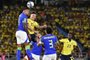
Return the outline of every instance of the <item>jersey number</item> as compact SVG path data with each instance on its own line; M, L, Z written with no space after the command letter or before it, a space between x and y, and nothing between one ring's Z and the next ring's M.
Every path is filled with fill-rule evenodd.
M49 44L50 48L53 48L53 41L51 40L49 40Z

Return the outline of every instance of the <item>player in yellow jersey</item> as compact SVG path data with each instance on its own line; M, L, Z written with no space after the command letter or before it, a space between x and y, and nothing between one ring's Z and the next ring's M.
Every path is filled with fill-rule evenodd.
M36 32L35 28L39 29L42 28L46 28L47 26L46 25L40 26L36 21L36 14L35 13L31 13L30 17L27 21L28 25L28 30L29 36L30 36L32 41L35 41L35 36L36 38L35 33L37 33L37 30Z
M60 44L62 44L63 45L60 58L62 59L60 60L72 60L71 57L72 57L72 53L77 46L77 42L76 41L72 39L72 34L70 32L68 35L68 38L66 38L59 40Z

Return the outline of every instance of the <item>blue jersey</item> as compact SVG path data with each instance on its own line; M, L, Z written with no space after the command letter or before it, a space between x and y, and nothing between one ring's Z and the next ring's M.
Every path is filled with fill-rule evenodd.
M25 31L23 23L25 23L28 17L28 16L23 13L22 12L19 16L18 21L18 30L20 30Z
M37 43L37 42L31 42L32 48L31 52L34 54L39 55L41 55L42 51L42 46L38 46Z
M45 50L44 54L46 55L51 54L55 54L56 52L56 50L54 46L57 41L58 40L56 36L52 34L48 34L44 36L41 38L42 43L44 44Z

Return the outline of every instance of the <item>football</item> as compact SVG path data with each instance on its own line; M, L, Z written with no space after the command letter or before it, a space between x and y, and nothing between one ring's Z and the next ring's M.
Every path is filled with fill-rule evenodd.
M28 1L27 4L28 9L29 8L33 8L34 6L34 2L32 1Z

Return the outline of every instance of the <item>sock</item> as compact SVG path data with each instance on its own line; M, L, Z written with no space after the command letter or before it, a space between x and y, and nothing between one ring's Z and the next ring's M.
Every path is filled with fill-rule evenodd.
M16 54L16 56L17 60L21 60L21 47L18 47Z
M32 57L30 49L30 45L28 45L24 48L26 49L26 53L28 56L30 60L32 60Z

